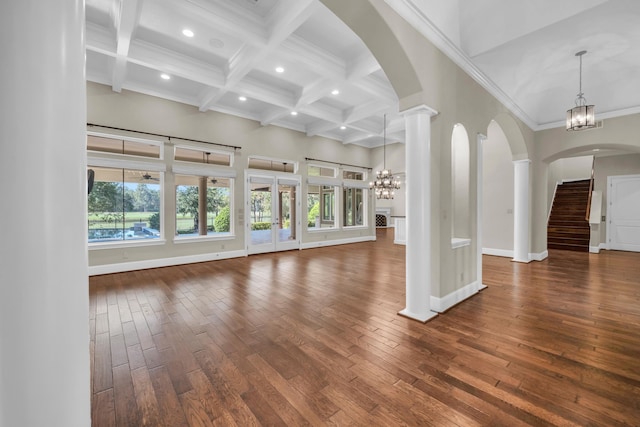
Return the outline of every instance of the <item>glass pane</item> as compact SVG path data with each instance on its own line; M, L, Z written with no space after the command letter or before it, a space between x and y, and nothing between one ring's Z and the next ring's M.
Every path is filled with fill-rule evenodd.
M151 172L106 168L91 168L95 171L94 182L91 192L88 196L88 234L89 242L99 242L125 240L156 239L160 237L160 174Z
M308 167L308 176L313 176L334 177L336 176L335 168L330 168L310 165Z
M297 239L296 238L295 222L296 224L295 211L296 186L279 184L278 189L278 209L280 213L278 220L278 242L286 242Z
M251 169L269 170L272 171L294 173L295 171L294 164L290 162L275 160L270 160L250 157L248 161L248 167Z
M335 187L329 186L309 185L307 191L307 226L309 230L324 228L331 228L335 227Z
M256 245L273 243L272 233L271 188L271 184L255 183L251 183L250 210L250 226L251 230L250 245Z
M230 194L232 180L227 178L203 177L184 175L176 175L176 233L178 237L193 237L201 235L214 236L230 235L232 230L232 221L230 199ZM200 220L205 213L200 212L201 208L206 208L206 224L200 224ZM206 197L206 204L200 204L200 197ZM207 189L201 194L200 187Z
M344 170L343 173L343 178L345 179L360 180L364 180L364 173L355 171Z
M345 227L352 226L357 226L364 225L364 202L363 189L345 188L344 191L344 202L343 219Z
M125 200L124 204L125 240L152 239L160 238L160 173L135 170L124 170L124 184Z
M161 145L159 144L129 141L125 139L121 139L102 137L91 135L87 136L87 150L120 154L133 155L154 158L160 158L160 151Z
M215 152L211 151L211 152L200 150L181 147L175 147L175 160L185 161L197 163L215 164L218 165L231 166L232 153Z

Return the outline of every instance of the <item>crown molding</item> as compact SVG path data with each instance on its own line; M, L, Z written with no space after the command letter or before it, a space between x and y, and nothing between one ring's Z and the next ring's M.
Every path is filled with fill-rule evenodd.
M468 56L441 31L431 21L416 4L414 0L385 0L386 3L440 50L450 59L507 108L519 119L534 131L540 126L504 92L475 65Z

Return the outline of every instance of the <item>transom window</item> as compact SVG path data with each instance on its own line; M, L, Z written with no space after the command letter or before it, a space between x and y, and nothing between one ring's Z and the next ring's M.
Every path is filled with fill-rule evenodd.
M208 151L202 148L193 148L181 146L175 146L174 156L175 160L197 163L210 164L225 166L231 166L233 159L233 153L220 151Z
M120 139L113 137L108 137L88 134L87 139L87 150L89 151L137 156L159 159L161 158L161 142L156 143L149 141L144 141L128 139Z
M296 166L294 162L289 162L285 160L271 159L256 157L249 157L248 162L248 168L253 169L267 170L271 171L291 173L295 173Z
M357 180L361 181L365 179L365 175L364 172L360 171L348 170L343 170L343 179L346 179Z
M314 165L308 165L307 172L308 176L314 176L329 177L333 178L336 177L336 168L326 167Z

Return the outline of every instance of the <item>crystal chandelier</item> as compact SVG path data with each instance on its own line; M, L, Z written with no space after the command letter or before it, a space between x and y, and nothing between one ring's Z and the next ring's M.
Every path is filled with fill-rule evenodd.
M586 99L584 98L582 90L582 56L588 52L584 50L574 54L580 58L580 69L579 92L575 101L575 107L567 110L566 121L566 130L572 130L570 131L592 128L596 126L595 121L595 116L594 105L587 105Z
M372 182L370 182L370 188L374 189L377 199L394 199L394 190L395 190L400 188L400 181L395 178L390 170L386 169L386 113L384 117L383 144L383 171L376 171L376 179Z

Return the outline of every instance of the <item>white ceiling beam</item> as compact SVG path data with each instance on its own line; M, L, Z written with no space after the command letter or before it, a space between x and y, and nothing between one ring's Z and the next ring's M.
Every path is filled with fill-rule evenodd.
M391 86L386 84L378 79L372 76L368 76L360 79L352 80L351 83L356 86L365 91L371 95L376 97L382 99L392 102L397 102L397 95Z
M114 57L116 56L116 46L112 36L107 29L92 23L86 23L86 49L98 53Z
M114 21L116 32L116 59L112 75L112 89L116 92L121 92L122 86L126 73L127 57L129 53L131 40L139 19L142 6L143 0L120 0L118 12Z
M331 87L335 87L335 85L331 79L321 78L304 87L301 94L296 102L295 108L298 109L302 108L307 105L311 104L324 97L329 95L329 91Z
M271 124L276 121L283 118L289 114L291 110L283 108L270 108L264 112L261 116L260 123L263 127Z
M319 48L315 45L297 35L293 34L282 43L278 52L295 62L304 64L317 73L326 77L342 80L346 79L346 66L345 62L336 56Z
M257 47L262 47L266 45L268 32L262 18L256 14L251 12L240 6L234 5L235 2L223 1L193 0L186 0L182 2L173 1L165 2L176 13L182 14L186 11L190 18L195 21L217 29L235 38L243 41Z
M278 90L270 86L266 86L257 80L246 78L235 87L235 91L242 94L248 98L252 98L272 105L286 109L290 112L293 108L294 102L294 95L288 91L282 90Z
M346 79L349 80L356 80L361 79L371 74L380 70L381 68L374 56L368 51L351 61L347 64Z
M372 137L368 134L356 133L357 134L352 134L342 140L343 144L355 144L369 139ZM371 144L365 144L368 146Z
M244 45L240 52L235 55L229 63L229 70L223 90L230 91L255 68L256 64L273 53L303 22L307 20L317 5L313 0L281 0L276 7L277 12L271 26L272 30L268 37L267 44L258 49L250 46ZM205 101L212 100L208 102L204 102L200 107L201 112L207 110L214 102L216 98L207 94L204 98ZM188 0L191 1L200 1L198 0Z
M356 122L377 114L391 110L393 104L388 103L384 103L377 100L372 100L365 104L358 105L343 111L343 121L346 123L351 123Z
M298 111L318 119L324 120L336 123L341 123L342 119L342 114L341 110L331 107L324 105L323 106L317 105L309 105L301 107L296 111Z
M224 75L220 69L190 57L149 43L137 40L132 43L127 61L162 72L164 72L206 85L216 87L222 87L224 83Z
M306 135L310 137L322 134L331 130L334 130L340 126L334 122L330 122L322 120L319 120L307 125L306 126Z

